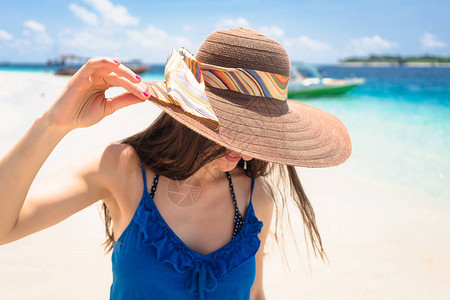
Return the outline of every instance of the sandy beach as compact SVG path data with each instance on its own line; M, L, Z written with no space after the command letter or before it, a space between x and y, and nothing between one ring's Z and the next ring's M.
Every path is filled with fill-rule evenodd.
M292 222L299 246L299 254L291 241L287 240L285 250L289 260L290 272L285 267L278 252L272 242L264 267L264 285L267 299L346 299L448 299L450 294L450 199L436 199L429 192L409 186L405 186L355 175L358 168L364 168L365 164L360 160L330 169L297 169L306 192L314 206L318 225L329 260L326 264L312 256L309 264L305 248L300 215L291 207ZM99 204L95 204L53 227L8 245L0 246L0 299L108 299L112 279L110 254L104 256L101 244L105 239L104 227L99 216ZM35 119L53 102L69 79L50 74L10 72L0 71L0 154L4 154L23 134ZM37 182L55 175L57 171L81 154L120 139L147 127L160 111L157 107L147 102L121 110L91 128L77 130L69 134L57 147L38 175ZM354 149L360 149L359 139L353 139ZM441 180L440 189L446 189L445 180ZM108 92L112 95L121 91L115 89ZM373 157L370 164L375 165L377 157Z

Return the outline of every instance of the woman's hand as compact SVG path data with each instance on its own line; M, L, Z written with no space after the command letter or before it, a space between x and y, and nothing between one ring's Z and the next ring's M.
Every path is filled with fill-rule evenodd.
M109 58L95 58L90 60L84 65L78 71L71 79L61 94L53 105L44 115L48 120L50 126L66 131L82 127L87 127L96 124L106 116L111 114L117 110L126 106L142 102L149 98L149 94L144 84L140 83L141 79L133 72L128 68L116 61ZM129 92L110 99L105 99L105 91L113 86L122 87Z

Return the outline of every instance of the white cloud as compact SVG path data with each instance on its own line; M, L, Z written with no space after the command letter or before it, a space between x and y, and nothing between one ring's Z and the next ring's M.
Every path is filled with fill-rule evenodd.
M114 4L109 0L84 0L89 6L88 8L80 6L76 4L70 4L69 9L88 26L80 29L67 28L58 34L58 50L62 53L74 53L81 56L87 56L91 57L100 56L109 56L121 59L126 59L136 57L140 57L145 58L149 53L145 53L145 56L138 56L137 54L142 46L138 43L130 38L127 32L129 26L139 24L139 18L132 16L124 6ZM159 37L154 38L159 40Z
M106 52L112 53L121 49L121 36L118 32L115 39L110 30L99 28L86 28L81 30L77 30L67 29L59 34L59 41L60 47L63 52L74 53L81 55L98 56L105 55Z
M270 37L275 39L283 37L284 33L284 30L281 28L275 25L271 26L264 26L259 29L260 32Z
M378 35L375 35L371 37L365 37L357 39L352 39L348 41L346 47L346 51L352 54L363 55L379 53L399 46L397 43L385 40Z
M185 32L192 32L196 31L196 27L188 24L185 24L182 29Z
M28 20L28 21L24 23L24 26L29 29L36 32L45 32L46 30L45 26L44 25L33 20Z
M127 26L128 25L135 25L139 24L139 18L136 17L129 14L127 8L123 6L119 5L115 5L108 0L85 0L85 2L91 5L103 18L105 20L117 25Z
M140 44L140 45L150 49L155 48L159 48L163 46L165 41L167 38L167 34L164 30L157 28L150 24L146 29L142 30L127 30L127 34L130 39L135 41L135 42Z
M69 6L70 10L80 19L86 24L89 25L94 25L92 26L98 25L98 16L94 13L85 8L72 3Z
M321 52L330 50L330 46L327 44L323 42L317 40L313 40L312 38L303 35L297 38L293 38L284 40L284 44L288 47L295 47L303 50L310 51L314 51Z
M148 50L163 50L164 55L168 55L171 48L185 47L189 49L190 43L189 39L183 36L168 34L163 29L157 28L153 25L149 25L148 27L142 30L127 30L127 35L130 40L137 44L142 48L143 47Z
M322 41L317 40L305 35L293 38L283 38L278 41L286 48L286 49L292 61L304 61L310 63L329 62L334 60L337 55L336 50L326 43Z
M7 40L11 40L13 39L13 35L8 32L4 30L0 29L0 39Z
M25 30L23 32L24 35L32 39L35 43L40 44L48 44L52 42L52 40L48 34L46 30L45 25L42 24L33 20L29 20L24 23Z
M120 27L116 28L112 31L109 26L89 27L81 30L67 29L63 32L59 34L59 50L63 53L76 53L77 55L93 57L96 56L108 56L116 58L120 60L135 58L140 58L145 61L154 62L164 62L169 54L171 49L185 46L192 51L190 39L180 35L168 33L162 29L150 25L145 28L139 30Z
M190 39L184 36L175 34L168 33L164 30L151 25L141 30L126 30L127 41L134 47L134 55L137 57L141 57L145 60L152 60L154 61L165 62L171 50L174 48L184 47L191 51L196 50L192 48L193 45Z
M432 49L439 48L443 48L447 47L447 44L445 42L438 40L436 36L432 34L429 33L425 33L421 36L420 41L423 48Z
M242 17L240 17L233 19L234 18L229 18L220 20L216 25L217 28L222 29L228 28L245 27L249 27L250 24L249 23L246 19Z

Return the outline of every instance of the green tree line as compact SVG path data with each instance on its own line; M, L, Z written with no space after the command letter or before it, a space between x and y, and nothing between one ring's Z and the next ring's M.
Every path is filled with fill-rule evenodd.
M367 62L365 63L376 62L399 63L399 64L415 62L436 63L450 63L450 57L437 56L429 55L413 56L403 57L399 55L371 55L368 57L349 57L338 61L341 62Z

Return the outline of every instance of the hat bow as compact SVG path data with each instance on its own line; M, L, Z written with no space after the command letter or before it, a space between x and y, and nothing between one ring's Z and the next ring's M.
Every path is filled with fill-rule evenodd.
M221 89L226 89L253 96L257 96L277 99L283 101L287 99L287 92L289 77L277 74L262 71L239 68L228 68L202 63L196 60L194 56L185 48L181 48L178 50L173 49L168 58L165 69L165 81L160 81L148 83L148 90L151 95L158 100L167 104L172 104L181 107L185 112L208 121L212 123L216 130L219 126L219 122L207 97L205 91L205 85Z

